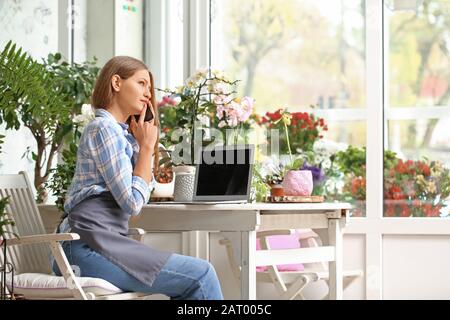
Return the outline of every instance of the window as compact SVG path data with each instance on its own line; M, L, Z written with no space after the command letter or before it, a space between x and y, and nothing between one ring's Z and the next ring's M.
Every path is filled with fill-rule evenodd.
M386 129L385 153L395 152L397 159L393 160L385 158L385 217L436 217L448 215L449 173L446 168L450 168L450 134L448 130L450 123L450 77L449 68L450 36L448 20L450 22L450 0L423 0L417 5L401 10L391 5L386 16L388 28L386 37L388 46L388 81L385 85L388 96Z
M323 139L339 143L343 146L353 145L363 152L366 144L365 51L365 0L343 0L339 1L319 0L289 0L280 5L278 1L270 0L266 1L252 0L247 1L231 0L229 1L212 1L211 14L211 68L224 70L234 79L242 80L237 88L239 96L247 95L256 99L256 111L261 115L268 111L272 112L280 108L287 109L292 112L311 112L327 121L329 129ZM352 193L352 182L358 178L350 169L346 176L341 178L341 189L345 183L346 200L364 200ZM365 164L365 152L361 162L354 165L359 167ZM354 214L365 215L364 210L357 210Z
M145 59L155 76L155 85L160 89L171 88L181 85L186 77L185 74L186 48L185 37L187 25L185 22L185 12L188 8L183 0L152 0L146 1L145 48Z

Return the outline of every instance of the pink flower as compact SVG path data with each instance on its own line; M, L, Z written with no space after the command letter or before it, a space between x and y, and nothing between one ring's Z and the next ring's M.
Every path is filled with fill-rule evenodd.
M241 112L240 119L238 119L242 122L245 122L250 116L253 112L254 103L254 99L251 98L246 96L242 98L240 104L241 108Z

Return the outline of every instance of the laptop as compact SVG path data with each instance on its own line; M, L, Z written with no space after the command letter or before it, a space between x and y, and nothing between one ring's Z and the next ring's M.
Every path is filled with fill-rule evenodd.
M174 201L169 203L215 204L234 203L248 203L250 196L255 145L235 145L233 146L218 146L201 148L198 153L195 176L193 201L187 202L180 202Z

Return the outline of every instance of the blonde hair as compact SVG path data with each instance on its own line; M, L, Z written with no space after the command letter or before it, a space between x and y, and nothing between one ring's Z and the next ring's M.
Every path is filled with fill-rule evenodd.
M160 123L155 94L154 81L153 76L146 64L139 60L128 56L116 56L108 61L102 69L99 76L96 81L93 93L91 99L92 106L96 109L104 109L111 103L114 93L111 81L112 77L116 75L125 80L133 76L138 71L143 70L147 70L149 73L151 85L151 103L153 107L154 115L154 125L160 128ZM156 178L159 165L159 129L158 134L154 149L155 153L154 158L154 164L153 173Z

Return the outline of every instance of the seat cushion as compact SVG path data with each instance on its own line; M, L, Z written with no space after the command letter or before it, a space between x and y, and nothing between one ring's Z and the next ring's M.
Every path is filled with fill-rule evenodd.
M297 229L293 234L289 235L280 235L268 236L267 238L270 248L275 250L278 249L289 249L300 248L299 236L299 232ZM287 264L277 265L277 269L281 272L286 271L304 271L304 265L300 263L294 264ZM268 270L268 267L264 266L260 266L256 267L256 272L264 272ZM256 244L257 250L261 250L260 239L257 239Z
M22 294L27 298L31 299L68 298L73 298L72 292L68 289L64 278L52 275L35 273L25 273L14 276L14 293L18 294ZM123 292L122 290L105 280L97 278L83 277L77 277L78 280L81 286L86 293L92 293L97 296L109 295ZM11 276L7 281L8 290L11 290Z

